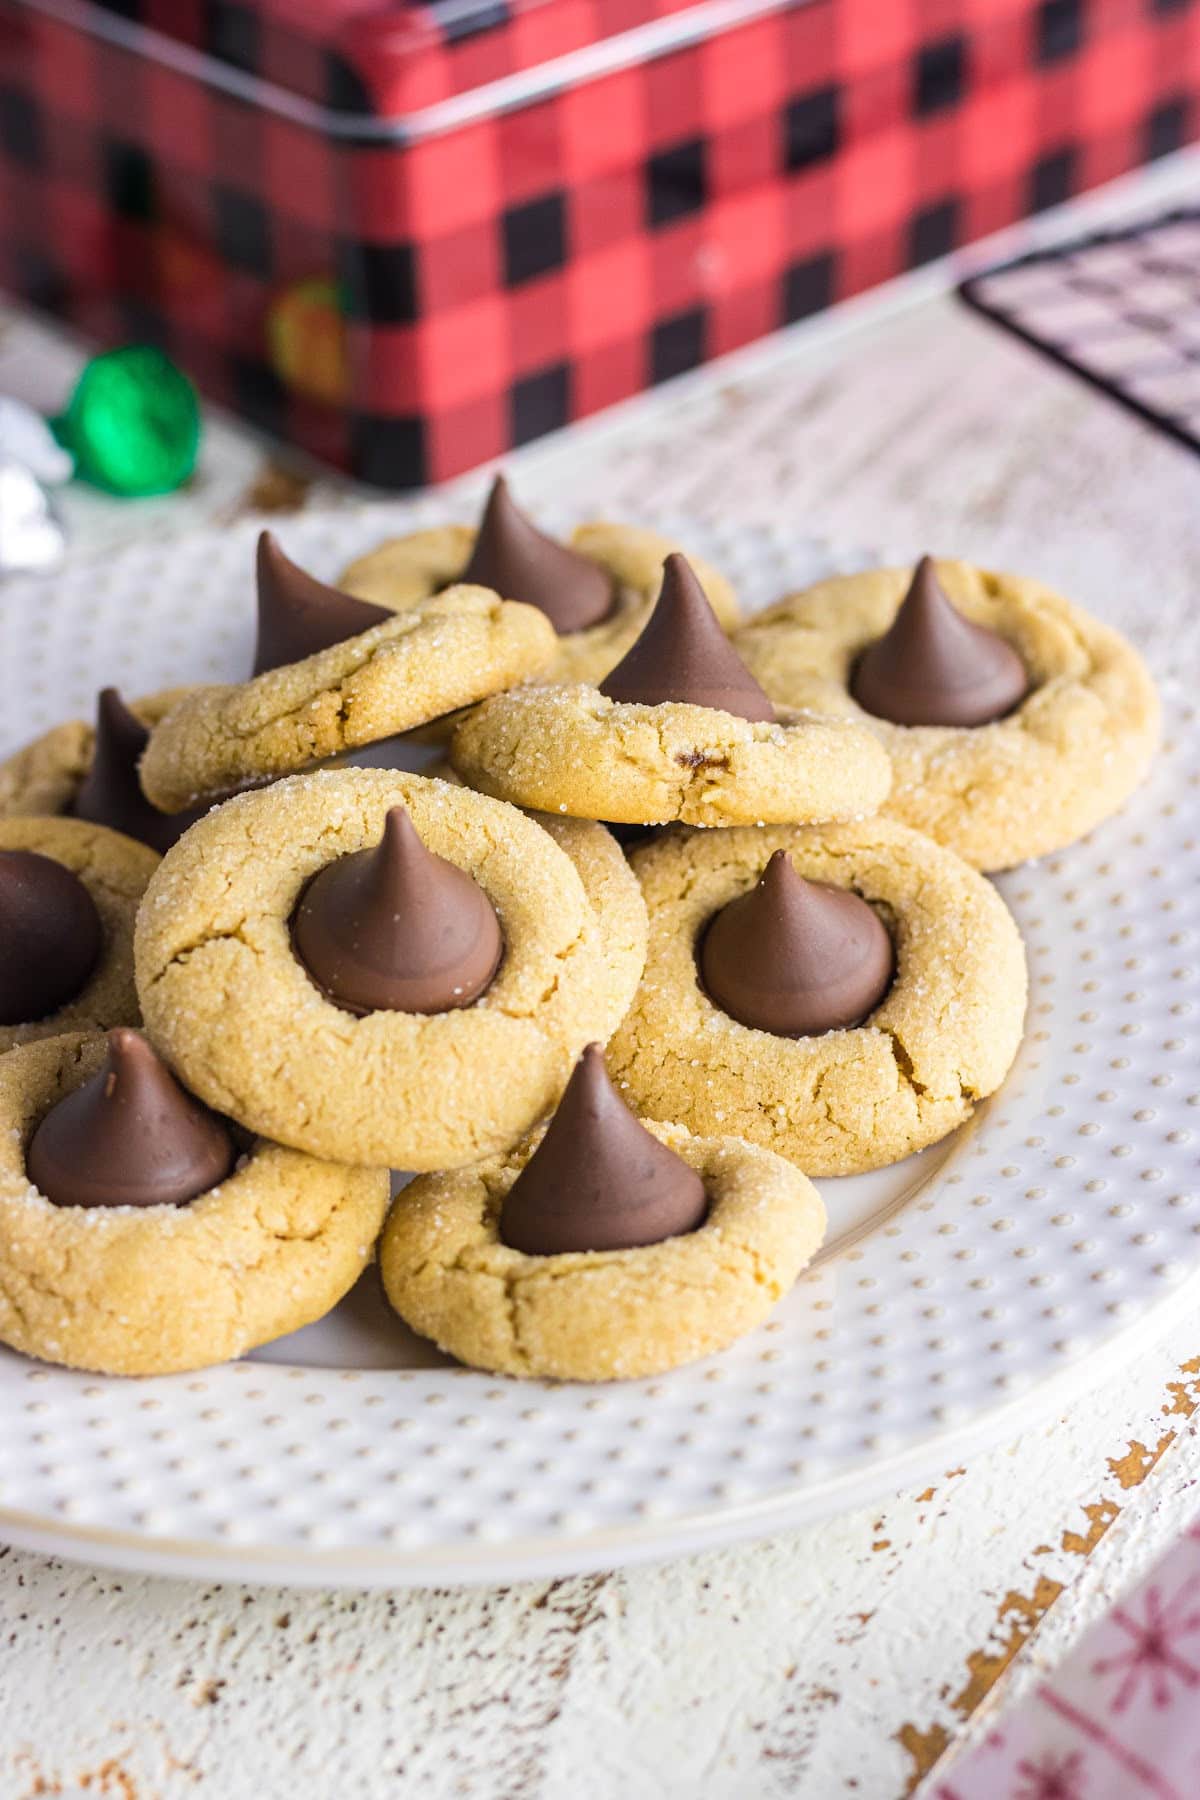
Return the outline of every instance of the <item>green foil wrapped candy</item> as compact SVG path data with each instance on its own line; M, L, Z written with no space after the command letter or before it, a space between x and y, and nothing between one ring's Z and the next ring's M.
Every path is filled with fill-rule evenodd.
M86 365L64 414L54 423L58 438L75 456L78 476L114 493L132 497L169 492L181 486L194 471L200 438L200 415L196 392L189 380L169 358L153 346L131 345L97 356Z

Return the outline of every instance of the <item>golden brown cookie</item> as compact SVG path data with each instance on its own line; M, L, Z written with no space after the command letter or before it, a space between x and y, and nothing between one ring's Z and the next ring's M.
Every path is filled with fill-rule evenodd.
M594 626L558 637L555 659L536 679L557 683L600 682L636 640L655 604L665 558L681 547L672 540L646 528L595 521L578 526L569 541L574 549L599 565L612 579L615 597L614 612ZM417 603L452 583L466 566L476 538L474 527L448 524L388 540L347 566L337 585L357 597L400 610ZM709 564L691 559L715 613L726 630L733 630L741 616L736 594L730 582Z
M451 746L452 766L476 789L523 806L587 818L647 825L679 820L698 826L731 826L765 822L853 817L874 811L886 796L890 778L887 758L869 731L849 722L782 710L777 723L755 723L712 708L675 702L651 706L610 700L593 687L528 687L485 702L458 728Z
M74 998L45 1019L16 1025L0 1025L0 1052L20 1043L69 1031L102 1031L114 1026L136 1024L140 1017L133 972L133 928L138 905L159 860L156 853L122 834L97 825L68 818L14 816L0 819L0 851L29 851L55 860L79 878L95 904L102 930L101 955L85 985Z
M221 1184L183 1206L57 1207L30 1184L24 1154L35 1127L50 1108L102 1068L107 1050L104 1037L69 1034L23 1046L0 1057L0 1342L43 1360L103 1373L147 1375L194 1369L231 1359L323 1316L353 1284L369 1259L386 1210L390 1183L386 1171L330 1165L268 1143L258 1142Z
M53 728L0 762L0 818L13 816L58 815L67 812L91 763L96 731L91 723L76 719ZM189 686L163 690L132 702L131 709L148 728L157 724L171 708L193 691Z
M1035 580L985 571L965 562L941 561L936 570L945 592L968 619L999 634L1017 649L1031 678L1031 691L1015 711L991 724L969 727L897 725L864 713L848 689L860 653L889 629L909 585L910 570L882 569L828 580L787 598L750 621L736 636L737 651L777 704L809 708L870 727L891 758L894 779L885 811L954 850L979 869L999 870L1074 842L1119 808L1144 777L1159 739L1159 709L1155 688L1141 658L1125 638Z
M778 827L702 834L672 831L630 857L651 917L646 970L637 997L609 1047L608 1062L631 1104L647 1117L680 1121L698 1134L733 1133L787 1156L812 1176L851 1174L889 1164L945 1136L1004 1080L1020 1043L1026 998L1026 961L1016 925L992 885L951 852L894 820L878 819L815 829ZM784 1037L742 1025L715 1006L699 980L695 950L706 924L723 906L755 885L774 851L786 850L801 876L853 890L874 907L892 935L896 956L895 980L880 1006L861 1025L810 1037Z
M554 629L536 608L500 600L487 589L458 587L438 595L361 634L299 662L278 667L238 686L207 686L173 709L154 731L140 768L144 791L155 805L172 812L255 781L274 778L404 731L521 681L543 667L554 653Z
M643 962L645 921L636 882L608 833L568 831L555 838L516 810L461 788L400 772L364 769L313 774L237 798L200 822L162 863L140 913L135 948L138 986L149 1034L191 1088L211 1105L262 1134L331 1159L422 1169L459 1166L508 1146L553 1104L583 1043L609 1038L631 1000ZM473 875L499 914L506 949L498 974L476 1004L435 1015L377 1011L358 1018L324 998L294 954L288 925L307 881L335 859L379 843L388 810L403 805L427 848Z
M544 1134L538 1129L513 1150L467 1170L423 1176L404 1189L393 1206L379 1247L380 1268L388 1299L409 1326L467 1364L512 1375L595 1381L646 1377L718 1351L763 1321L815 1252L825 1231L824 1208L809 1180L781 1158L731 1137L694 1137L678 1126L650 1125L653 1134L700 1174L709 1193L710 1211L698 1230L639 1248L536 1256L509 1248L498 1239L501 1203Z

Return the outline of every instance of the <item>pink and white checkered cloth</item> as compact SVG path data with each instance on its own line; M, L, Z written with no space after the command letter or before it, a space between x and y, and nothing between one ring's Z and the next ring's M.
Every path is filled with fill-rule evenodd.
M1198 1800L1200 1782L1200 1521L1194 1523L1139 1587L1091 1630L1053 1677L1001 1719L982 1744L957 1763L946 1779L933 1776L925 1800Z

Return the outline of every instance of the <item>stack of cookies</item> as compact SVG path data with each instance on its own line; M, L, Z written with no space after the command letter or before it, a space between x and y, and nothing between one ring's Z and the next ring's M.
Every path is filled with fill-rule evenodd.
M891 1164L951 1133L1005 1079L1023 1032L1027 978L1021 936L987 874L1071 843L1121 805L1144 775L1159 736L1156 693L1129 643L1036 582L930 560L821 583L742 623L730 583L676 545L635 526L584 524L566 544L543 535L497 480L478 527L443 527L386 542L325 587L262 535L257 554L258 645L247 680L124 700L105 689L93 725L65 723L0 766L0 1341L35 1357L104 1373L166 1373L227 1360L324 1315L376 1258L388 1302L409 1326L468 1364L513 1375L598 1380L648 1375L720 1350L763 1320L820 1246L826 1218L813 1181ZM386 765L395 739L437 761L421 775Z

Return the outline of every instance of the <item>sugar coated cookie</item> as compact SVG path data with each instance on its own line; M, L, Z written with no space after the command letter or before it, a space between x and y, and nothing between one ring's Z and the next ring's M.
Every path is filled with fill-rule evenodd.
M638 1111L703 1134L732 1133L788 1156L810 1175L853 1174L891 1163L947 1135L1005 1078L1020 1043L1026 998L1026 961L1017 928L994 887L953 853L894 820L875 820L810 829L780 827L712 833L670 832L630 857L647 902L650 930L646 970L635 1001L609 1047L609 1062ZM790 958L773 950L796 922L780 921L771 891L757 893L756 918L741 944L742 968L721 957L722 1004L705 985L705 950L716 923L760 886L773 857L782 850L798 876L860 897L885 926L894 948L894 975L859 992L865 1018L849 1017L816 1035L782 1032L788 1020L761 1009L790 1000L837 1004L835 975L857 977L871 945L854 937L845 968L833 965L847 954L844 921L807 926L815 950L807 970L789 973ZM763 945L760 969L754 969L754 944Z
M319 1318L350 1288L369 1259L386 1210L389 1187L387 1171L335 1166L262 1141L231 1161L205 1139L202 1120L169 1121L175 1136L168 1151L150 1133L161 1132L164 1112L188 1103L184 1095L162 1096L148 1046L133 1033L113 1035L131 1040L115 1053L102 1037L68 1033L14 1049L0 1059L0 1342L47 1361L110 1374L148 1375L195 1369L230 1359ZM216 1181L184 1200L154 1201L154 1182L191 1162L201 1182L218 1170ZM29 1174L36 1144L47 1141L43 1180L64 1185L57 1201L42 1191ZM105 1196L97 1172L112 1178L114 1188ZM176 1086L160 1064L161 1081Z
M254 1131L330 1159L423 1169L457 1166L507 1147L553 1104L583 1043L611 1035L633 996L644 958L645 918L637 884L614 841L600 829L550 833L514 809L460 787L392 771L356 769L302 776L235 799L204 819L163 863L141 907L135 949L139 991L150 1036L198 1095Z
M1120 807L1144 777L1160 736L1159 706L1153 683L1139 655L1124 637L1040 583L949 560L917 569L882 569L824 581L755 616L736 636L739 654L777 704L820 711L870 727L891 759L894 779L885 811L945 844L979 869L998 870L1063 847L1082 836Z
M464 1171L419 1177L397 1197L380 1245L380 1266L387 1297L409 1326L467 1364L512 1375L599 1381L652 1375L722 1349L763 1320L819 1246L826 1219L812 1183L783 1159L734 1138L695 1138L677 1126L639 1124L610 1085L598 1046L583 1056L552 1120L511 1151Z
M146 846L104 827L68 818L14 816L0 820L0 1048L71 1030L104 1030L112 1026L138 1023L140 1015L133 975L133 927L138 904L160 859Z
M679 819L695 825L718 826L854 816L873 811L885 797L890 779L886 755L868 730L845 722L776 709L742 664L724 636L686 559L673 555L667 559L659 601L641 636L601 686L531 687L488 701L458 727L451 748L452 765L473 787L524 806L626 824L654 824Z
M224 795L248 783L271 779L417 726L524 679L546 664L554 653L554 631L538 609L504 601L485 589L459 586L296 662L273 668L238 686L208 686L176 706L153 732L141 765L142 787L155 806L171 811Z

